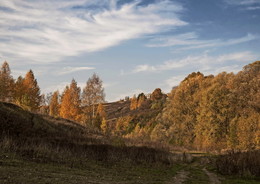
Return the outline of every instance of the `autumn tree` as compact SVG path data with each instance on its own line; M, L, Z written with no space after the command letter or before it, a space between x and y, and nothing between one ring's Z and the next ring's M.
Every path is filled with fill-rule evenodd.
M197 95L200 89L200 84L204 77L204 75L199 72L191 74L182 81L179 87L173 90L165 109L164 109L161 120L168 124L171 124L168 132L170 141L172 144L179 145L192 145L194 138L194 128L196 121L197 112L196 110L199 104L199 99Z
M109 134L109 130L110 132L108 122L103 118L100 126L101 130L104 134Z
M137 98L137 107L139 108L140 107L146 102L147 98L144 93L140 93Z
M28 110L32 111L36 111L39 109L40 101L41 103L40 89L38 85L37 81L34 76L34 74L32 70L29 70L26 75L24 79L22 78L18 78L16 85L18 89L22 89L22 91L20 92L18 92L18 98L22 98L20 100L21 106Z
M242 150L256 149L260 147L260 123L259 119L260 109L260 91L259 93L260 87L260 81L259 83L260 75L260 61L257 61L245 66L242 71L239 72L230 83L230 88L232 92L232 97L234 98L235 118L231 122L229 129L229 135L228 139L229 141L229 145L231 148L244 149Z
M197 110L198 111L197 120L197 125L195 125L196 145L201 149L221 149L226 147L226 140L228 133L229 126L230 122L235 116L233 100L230 89L228 87L229 82L234 76L234 74L228 74L225 72L219 74L210 81L210 85L202 91L200 92L201 96L200 105Z
M81 120L80 103L80 89L81 88L77 87L77 82L73 79L69 87L67 85L62 95L61 102L60 112L60 116L67 119L79 121Z
M25 93L25 89L26 91L24 84L24 78L21 76L19 76L15 82L14 89L14 102L19 105L21 106L23 103L23 97Z
M59 106L60 108L59 99L59 91L55 91L52 95L50 100L49 107L49 115L52 116L56 117L59 116Z
M161 90L160 88L157 88L152 92L151 97L152 102L153 101L157 100L161 100L164 96L164 95Z
M71 119L74 117L71 117L70 109L71 103L70 94L70 90L69 86L66 86L62 94L61 99L60 112L60 116L67 119Z
M138 100L135 94L130 100L131 104L130 102L130 110L135 110L138 106Z
M97 108L97 115L98 115L102 118L106 118L106 114L104 105L101 103L100 103Z
M13 101L13 95L14 81L12 76L11 75L11 71L9 67L9 64L5 61L2 66L0 72L0 101L4 101L9 102Z
M104 89L102 85L103 82L102 81L98 75L94 73L92 77L88 79L88 80L85 87L84 86L82 97L82 106L91 107L92 107L92 118L94 118L96 114L95 111L95 105L102 103L105 101L105 96Z

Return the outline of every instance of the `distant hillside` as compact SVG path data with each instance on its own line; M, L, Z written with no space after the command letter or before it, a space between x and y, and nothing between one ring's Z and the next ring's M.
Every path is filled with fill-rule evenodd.
M102 134L91 131L91 130L72 121L60 118L54 118L49 116L36 114L27 111L13 104L0 102L0 149L10 152L17 152L30 158L45 159L62 162L66 162L74 157L77 161L81 160L78 158L86 159L90 159L106 161L117 161L152 162L157 162L169 163L169 157L167 152L144 147L135 147L117 146L117 140L108 137L104 137Z
M152 101L147 101L147 103L139 108L132 110L130 108L131 102L130 100L126 101L122 100L121 101L106 103L103 104L105 111L106 115L106 119L109 121L114 121L119 118L121 117L128 116L133 116L144 115L150 113L157 113L158 111L158 109L151 109Z

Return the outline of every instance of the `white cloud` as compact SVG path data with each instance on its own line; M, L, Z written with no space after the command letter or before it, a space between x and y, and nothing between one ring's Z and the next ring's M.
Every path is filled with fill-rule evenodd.
M136 73L148 71L156 71L157 70L156 67L148 65L140 65L136 66L136 67L133 72Z
M230 61L238 62L253 61L259 58L260 57L248 51L243 51L245 52L239 52L227 54L225 54L217 56L210 56L206 53L202 54L203 55L192 56L188 56L182 59L178 60L171 60L167 61L160 65L154 65L156 66L148 65L140 65L136 66L132 73L147 72L158 72L170 70L183 68L189 66L199 66L201 71L206 71L212 68L214 65L219 64L224 64L228 65L227 61L228 62L232 62Z
M260 0L225 0L226 3L230 5L240 6L241 7L245 10L256 10L260 9Z
M224 40L217 39L213 40L200 40L197 34L193 32L188 32L188 33L177 35L152 39L150 40L150 44L147 44L148 47L162 47L177 46L181 47L176 49L177 51L184 50L196 49L203 48L220 47L233 45L242 43L257 39L260 37L251 34L247 34L246 36L239 38Z
M0 54L6 59L18 62L44 63L48 63L60 61L66 57L79 55L83 53L93 52L117 45L126 40L140 37L147 34L157 33L169 27L174 28L180 26L186 25L187 23L179 19L177 13L182 11L182 7L168 0L156 1L157 2L146 6L139 6L137 1L119 6L116 5L117 1L113 0L96 1L82 0L71 1L67 0L54 1L50 0L42 1L18 0L1 0L0 3L1 10L0 15Z
M60 70L54 73L58 75L63 75L75 72L87 70L92 70L96 68L93 67L65 67Z
M225 0L225 2L229 4L240 5L249 5L256 4L260 3L260 0Z
M250 10L256 10L260 9L260 6L254 6L252 7L248 7L245 9Z

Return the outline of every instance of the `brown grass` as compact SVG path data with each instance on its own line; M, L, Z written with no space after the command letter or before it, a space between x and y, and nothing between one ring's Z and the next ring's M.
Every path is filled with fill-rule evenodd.
M159 163L168 164L170 163L169 154L168 152L152 148L120 145L113 145L113 142L97 132L93 132L89 129L74 122L59 118L53 118L31 113L20 108L12 104L4 103L0 103L0 147L2 150L15 152L29 158L44 162L48 161L61 162L66 162L70 160L84 160L88 159L100 161L111 162L127 161L135 163Z
M217 158L216 163L217 168L220 173L227 175L237 175L245 177L260 177L260 150L252 150L254 151L240 152L231 152L225 155L222 155Z

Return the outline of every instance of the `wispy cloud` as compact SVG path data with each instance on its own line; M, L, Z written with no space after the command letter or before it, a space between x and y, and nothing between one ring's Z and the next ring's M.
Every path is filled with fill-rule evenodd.
M173 28L181 26L188 24L181 20L177 14L182 11L182 7L174 2L166 0L158 1L152 4L140 6L136 0L119 6L117 0L92 1L86 0L77 0L73 1L65 0L54 1L50 0L42 1L16 0L0 0L0 55L9 60L20 62L48 63L60 61L66 57L79 55L85 53L99 51L106 48L120 44L123 41L140 37L147 34L151 34L159 32L169 27Z
M66 81L68 82L61 82L57 84L51 85L46 88L42 89L42 93L45 94L49 94L47 93L53 92L58 90L61 94L64 91L65 87L70 85L70 82ZM86 83L84 82L77 82L77 86L81 88L81 91L86 85Z
M240 6L243 7L244 10L256 10L260 9L260 0L225 0L226 3L230 5Z
M212 69L214 65L221 64L227 64L227 62L232 62L230 61L238 62L253 61L260 57L248 51L244 51L246 52L240 52L228 54L225 54L217 56L210 56L206 53L196 56L188 56L182 59L178 60L171 60L167 61L160 65L154 65L156 66L150 65L140 65L136 66L132 72L132 73L149 72L160 72L170 70L183 68L189 66L199 66L201 71L206 71Z
M196 49L205 48L220 47L233 45L242 43L257 39L260 37L251 34L247 34L246 36L239 38L224 40L220 39L210 40L201 40L196 33L192 32L187 33L178 35L164 37L152 39L149 44L146 45L149 47L162 47L177 46L179 47L175 49L179 51L181 50L185 50Z
M245 9L250 10L256 10L260 9L260 6L251 6L253 7L248 7Z
M93 67L65 67L60 70L54 73L58 75L63 75L75 72L87 70L92 70L96 68Z
M159 67L157 67L159 73L159 69L170 70L174 68L178 68L192 66L190 65L197 66L190 70L189 69L185 70L185 72L178 75L173 76L165 80L163 84L162 89L166 91L170 91L174 86L178 86L183 79L190 73L196 71L196 68L205 75L209 75L211 74L215 75L223 71L236 73L241 70L241 62L246 62L253 61L257 59L259 59L260 56L255 55L250 52L243 52L239 53L234 53L222 55L215 57L204 54L200 56L193 56L195 57L190 56L183 59L178 62L168 62L168 64L164 64ZM172 63L172 68L171 66L169 63Z
M260 4L260 1L258 0L225 0L225 2L229 4L242 5L249 5L256 4Z

